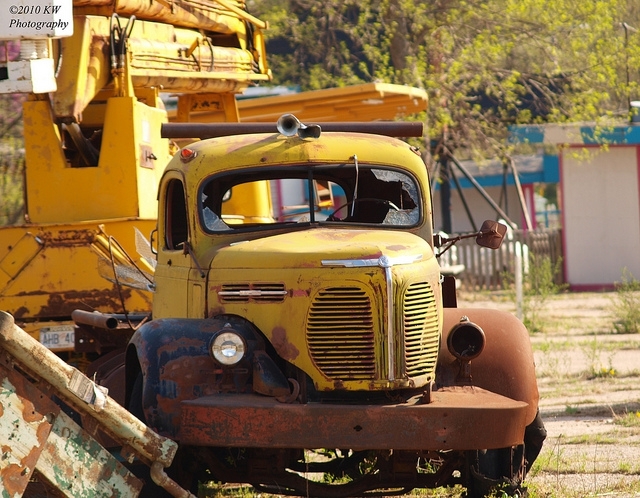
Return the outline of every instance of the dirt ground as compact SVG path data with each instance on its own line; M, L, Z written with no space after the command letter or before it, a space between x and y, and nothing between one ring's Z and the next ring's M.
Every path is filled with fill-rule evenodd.
M617 334L614 327L617 316L612 305L620 299L615 292L607 293L565 293L552 296L545 302L534 306L539 316L539 331L531 333L541 397L540 407L548 434L543 450L527 479L533 497L640 497L640 338L640 334ZM458 306L498 308L516 313L516 305L508 295L496 293L463 294L459 298Z

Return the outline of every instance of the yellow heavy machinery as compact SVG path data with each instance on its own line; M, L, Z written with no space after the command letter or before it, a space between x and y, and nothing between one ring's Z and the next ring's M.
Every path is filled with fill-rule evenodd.
M125 322L139 320L151 310L151 280L135 289L121 285L129 277L116 269L136 266L141 274L153 273L143 260L132 262L130 256L136 254L136 235L145 240L155 228L157 216L157 187L161 176L176 147L160 133L161 125L169 120L161 94L177 95L176 121L190 121L193 114L204 109L215 112L208 120L239 121L235 95L250 86L270 80L262 33L267 24L249 14L242 0L173 0L158 2L143 0L42 0L3 5L4 15L0 25L0 40L6 45L20 41L19 59L0 63L0 93L28 93L23 110L26 163L24 224L0 228L0 308L13 314L18 324L55 352L102 353L127 341L129 335L112 331L103 338L74 337L73 310L109 312Z

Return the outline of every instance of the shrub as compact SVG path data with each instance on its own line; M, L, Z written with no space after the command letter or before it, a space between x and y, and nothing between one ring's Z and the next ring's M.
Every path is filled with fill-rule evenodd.
M640 284L626 267L622 274L621 281L615 283L615 293L612 302L611 313L615 332L620 333L636 333L640 332Z

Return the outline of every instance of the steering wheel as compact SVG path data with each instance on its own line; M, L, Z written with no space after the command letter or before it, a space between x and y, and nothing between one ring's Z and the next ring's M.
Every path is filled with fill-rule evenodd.
M400 211L400 208L398 207L392 202L386 199L372 198L356 198L344 204L337 208L327 217L327 221L343 221L335 216L338 212L345 208L353 205L359 202L374 202L384 204L390 208L394 209L396 211Z

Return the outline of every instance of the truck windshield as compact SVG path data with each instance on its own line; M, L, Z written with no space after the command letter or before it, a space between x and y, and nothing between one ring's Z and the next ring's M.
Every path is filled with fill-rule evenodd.
M282 223L312 223L331 224L344 223L406 228L417 224L420 220L420 193L415 179L404 171L389 168L375 167L359 164L335 164L309 166L274 168L259 168L209 177L201 184L199 209L201 224L206 231L211 232L268 227Z

